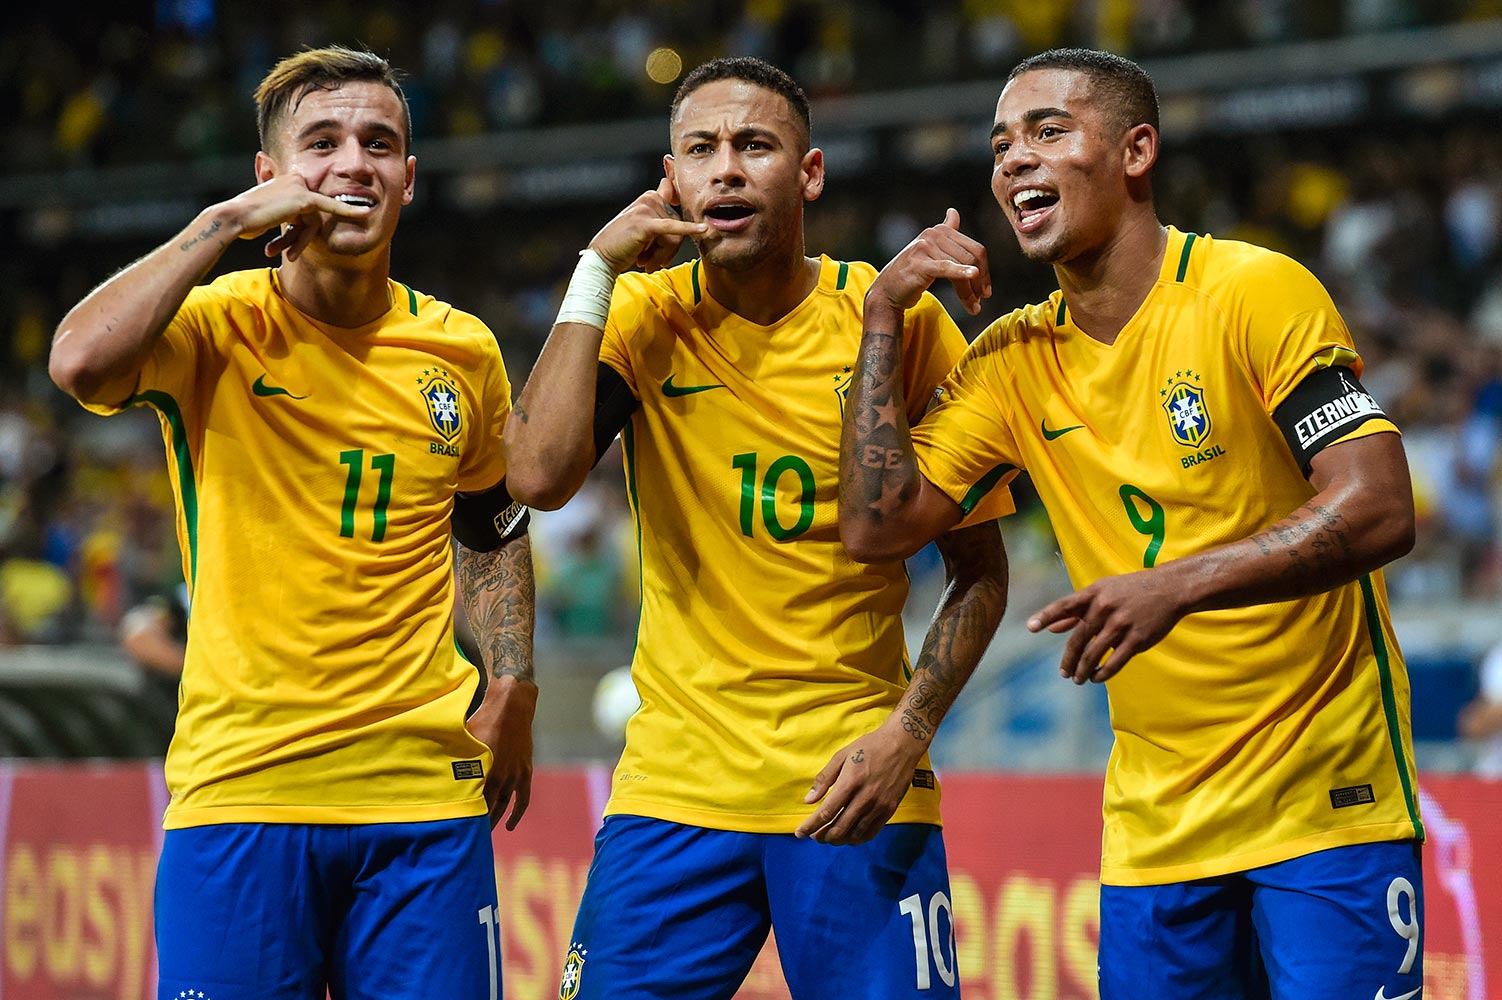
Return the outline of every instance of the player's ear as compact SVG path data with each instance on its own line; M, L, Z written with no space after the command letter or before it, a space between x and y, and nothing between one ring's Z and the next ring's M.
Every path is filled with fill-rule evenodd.
M669 204L675 207L681 207L681 198L677 189L675 173L675 163L672 154L666 154L663 158L664 175L667 181L670 191L667 200Z
M824 156L821 149L814 147L804 154L800 166L803 195L804 201L814 201L821 195L825 180L825 171Z
M416 158L412 155L408 155L405 162L405 176L402 203L405 207L412 202L415 191L415 170Z
M1147 176L1156 162L1159 148L1159 138L1157 130L1146 123L1133 126L1125 133L1124 152L1124 171L1129 178L1139 179Z
M255 158L254 170L257 183L264 183L277 175L278 171L277 165L271 155L264 151L258 151Z

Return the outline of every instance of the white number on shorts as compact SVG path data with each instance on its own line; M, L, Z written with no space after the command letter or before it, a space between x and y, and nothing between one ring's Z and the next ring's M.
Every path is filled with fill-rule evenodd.
M485 928L488 953L489 973L489 1000L499 1000L498 981L497 975L499 934L500 930L498 908L488 905L478 910L478 920Z
M1420 940L1420 930L1416 904L1416 892L1410 881L1402 877L1397 877L1390 884L1387 891L1387 905L1390 922L1395 931L1408 942L1406 955L1398 970L1399 975L1409 973L1417 956ZM1401 910L1401 898L1407 896L1408 920L1404 920Z
M940 978L946 986L953 987L955 983L953 916L952 904L943 891L933 894L929 901L926 921L921 895L915 894L899 901L899 911L912 921L916 971L916 989L925 991L931 987L930 956ZM946 953L944 936L940 926L939 915L941 910L947 914L949 930Z

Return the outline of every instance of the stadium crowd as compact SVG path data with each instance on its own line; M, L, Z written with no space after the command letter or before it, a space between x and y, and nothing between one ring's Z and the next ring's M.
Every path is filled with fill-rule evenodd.
M894 82L999 79L1020 54L1060 43L1097 44L1143 59L1502 15L1496 2L1356 0L1334 5L1257 0L1203 6L1178 0L1027 3L1017 0L836 3L817 0L547 4L434 2L418 9L396 4L232 5L185 0L155 4L155 23L124 21L91 8L67 19L33 13L14 22L0 41L0 96L19 113L10 127L6 174L244 154L246 95L275 54L334 39L366 44L406 68L418 140L564 122L659 114L672 87L642 73L651 48L674 43L685 66L722 52L753 52L786 66L818 95L878 91ZM1162 217L1180 228L1255 241L1294 254L1332 288L1367 362L1365 382L1403 429L1422 519L1419 548L1388 573L1395 601L1502 595L1502 136L1481 122L1449 119L1394 128L1386 123L1176 143L1169 133L1157 188ZM88 417L52 386L44 371L48 342L63 309L106 275L81 264L55 267L17 262L0 295L0 643L108 639L131 606L181 581L157 419L143 410L110 422ZM520 386L547 333L576 251L589 239L598 211L489 219L470 240L454 239L451 216L413 216L396 240L396 275L478 314L499 334L514 383ZM978 321L951 310L971 337L1000 310L1047 295L1053 276L1010 251L1009 229L970 174L950 182L943 175L894 179L874 203L868 190L837 183L809 213L810 250L883 263L952 202L991 251L997 294ZM542 628L569 635L629 634L635 615L634 535L629 531L618 462L608 456L579 500L536 524ZM1052 561L1045 520L1026 502L1015 529L1042 539L1017 549ZM504 230L505 248L482 244ZM14 239L18 212L2 222Z

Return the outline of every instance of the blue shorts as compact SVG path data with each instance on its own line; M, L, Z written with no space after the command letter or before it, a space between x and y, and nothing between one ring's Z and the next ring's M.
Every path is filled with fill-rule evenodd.
M594 856L564 966L559 998L570 1000L702 1000L733 997L774 927L783 970L793 1000L843 996L874 1000L917 998L948 1000L960 997L946 859L939 827L919 824L891 824L871 842L857 846L831 846L785 834L755 834L713 830L639 817L607 816L596 839Z
M155 923L159 965L158 1000L190 995L208 1000L321 1000L384 1000L437 997L495 1000L500 996L497 896L489 823L486 817L420 823L355 825L223 824L166 831L156 881Z
M1149 996L1166 1000L1251 1000L1268 997L1403 1000L1417 996L1423 982L1422 953L1423 897L1419 843L1408 841L1333 848L1250 871L1184 883L1139 887L1101 886L1099 959L1101 1000L1137 1000Z

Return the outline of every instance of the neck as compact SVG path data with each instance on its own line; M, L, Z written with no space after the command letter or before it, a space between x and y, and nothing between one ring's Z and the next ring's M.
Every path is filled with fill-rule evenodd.
M375 321L390 308L389 275L389 246L379 252L379 259L349 259L345 266L330 266L327 260L315 263L305 254L294 261L283 260L277 271L282 293L297 309L315 320L335 327L356 328Z
M732 312L758 325L769 325L781 319L802 303L818 284L820 261L804 256L800 247L796 255L766 260L745 271L728 271L705 262L703 266L707 293Z
M1055 266L1056 276L1076 326L1094 339L1108 345L1113 344L1120 332L1146 299L1158 278L1167 244L1167 232L1149 210L1120 228L1109 242L1102 247Z

